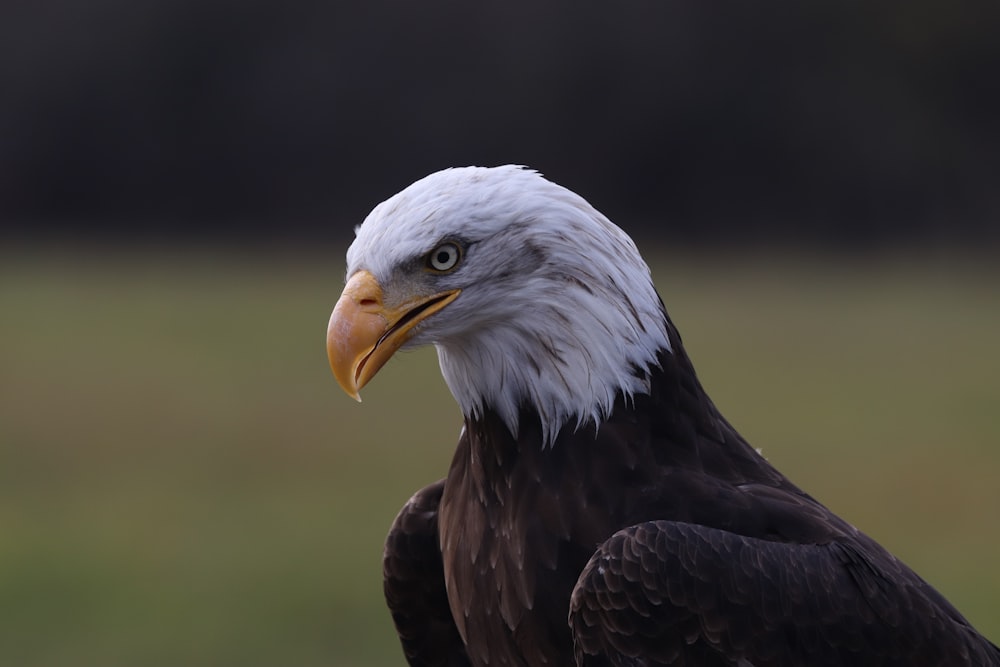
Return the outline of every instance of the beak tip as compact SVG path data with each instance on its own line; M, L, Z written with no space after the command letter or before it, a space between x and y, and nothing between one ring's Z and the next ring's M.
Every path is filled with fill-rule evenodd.
M341 375L337 373L337 369L334 369L334 376L341 388L348 397L360 403L362 400L360 394L360 387L354 382L347 382L343 381Z

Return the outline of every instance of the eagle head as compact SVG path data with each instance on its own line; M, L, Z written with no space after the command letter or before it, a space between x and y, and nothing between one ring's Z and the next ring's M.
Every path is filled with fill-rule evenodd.
M492 168L472 167L448 169L427 176L375 207L358 229L347 254L347 283L330 319L326 345L334 375L344 390L359 401L359 391L399 348L435 344L444 378L467 418L474 419L492 409L516 436L520 412L533 409L541 422L546 443L551 443L566 423L599 422L609 414L617 396L647 392L649 371L661 351L670 351L664 312L647 267L631 239L580 196L523 167L510 165Z

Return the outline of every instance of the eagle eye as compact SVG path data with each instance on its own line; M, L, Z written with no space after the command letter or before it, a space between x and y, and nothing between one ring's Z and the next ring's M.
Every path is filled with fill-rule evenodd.
M432 270L436 272L447 272L455 268L461 259L461 248L456 244L452 242L446 242L441 244L431 251L427 257L427 266Z

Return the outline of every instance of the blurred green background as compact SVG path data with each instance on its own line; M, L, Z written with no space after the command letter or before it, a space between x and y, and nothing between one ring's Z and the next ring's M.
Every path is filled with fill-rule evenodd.
M171 250L152 246L58 249L30 243L0 250L0 665L113 666L394 665L403 662L381 594L380 555L385 532L399 507L418 488L445 475L461 417L442 381L431 349L397 355L355 404L339 391L327 367L323 342L327 318L342 286L343 247ZM987 256L935 253L840 255L797 253L662 252L642 243L658 287L709 392L726 415L782 472L890 549L937 587L987 636L1000 641L1000 415L1000 271Z

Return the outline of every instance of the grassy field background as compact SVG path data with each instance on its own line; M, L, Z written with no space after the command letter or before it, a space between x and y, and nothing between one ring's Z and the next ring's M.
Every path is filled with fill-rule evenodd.
M356 404L341 393L327 368L323 343L327 318L342 286L343 249L224 252L220 250L100 250L9 247L0 253L0 666L392 666L403 663L381 595L380 557L383 537L397 510L415 489L445 474L461 418L439 375L433 350L396 355ZM843 257L796 254L659 254L649 252L659 289L708 390L727 417L781 470L841 515L876 537L944 593L987 635L1000 642L1000 272L987 261L925 252L902 256Z

